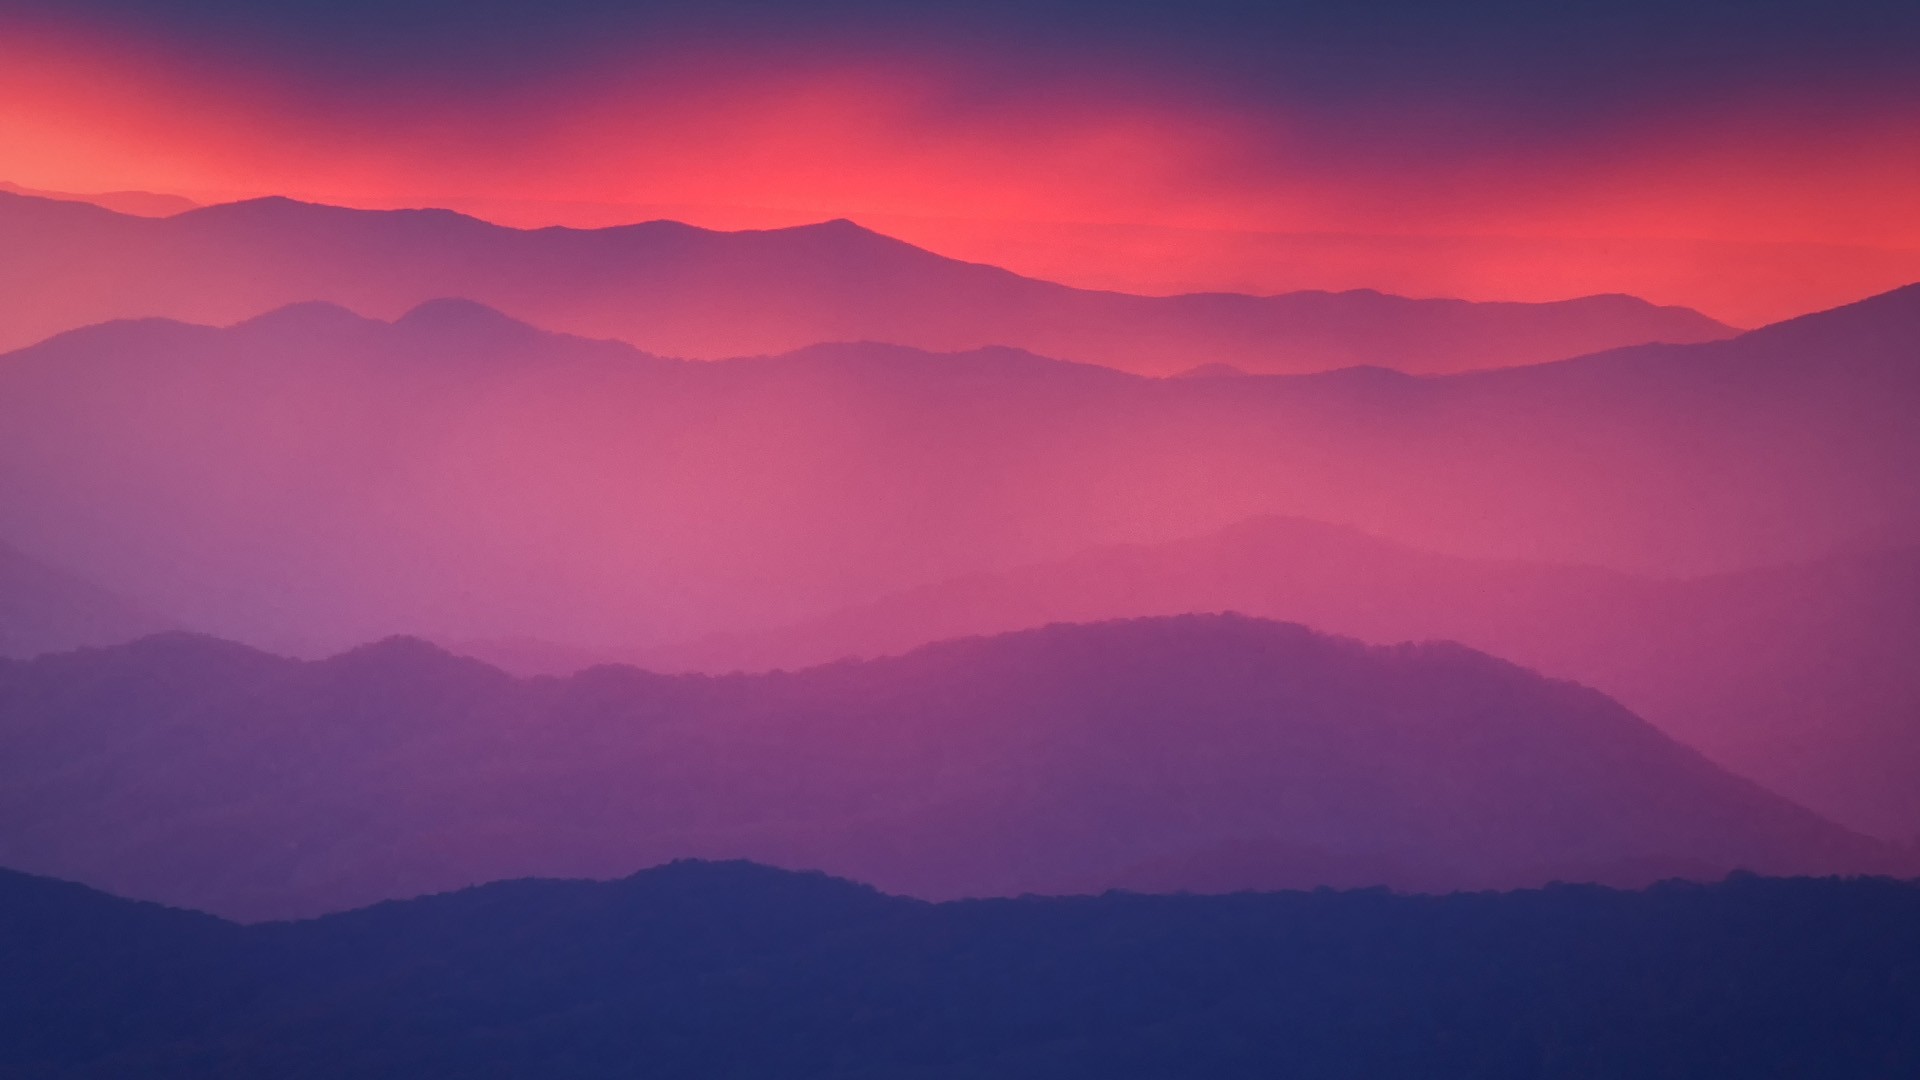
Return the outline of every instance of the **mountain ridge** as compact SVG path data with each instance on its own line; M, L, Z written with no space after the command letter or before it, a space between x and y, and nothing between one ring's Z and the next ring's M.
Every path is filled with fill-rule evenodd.
M0 657L26 658L43 653L65 651L90 645L110 645L156 633L173 625L174 620L153 611L140 601L104 588L68 570L56 567L0 542L0 636Z
M837 879L735 862L675 862L604 882L515 880L292 923L240 925L0 871L0 950L16 962L0 968L0 1071L50 1080L135 1076L169 1080L209 1075L418 1077L530 1076L603 1080L640 1071L674 1080L730 1075L866 1080L903 1076L1157 1080L1186 1075L1340 1077L1396 1074L1409 1065L1444 1080L1486 1077L1490 1061L1527 1075L1572 1057L1607 1075L1748 1075L1773 1069L1846 1076L1886 1075L1920 1059L1910 1016L1920 1005L1906 972L1920 959L1920 888L1886 880L1730 878L1713 886L1666 883L1637 893L1570 885L1507 893L1399 897L1380 890L1015 899L922 904Z
M1907 416L1920 397L1899 331L1848 326L1901 320L1872 307L1836 313L1820 334L1884 342L1847 353L1759 337L1473 375L1416 377L1372 367L1285 378L1153 379L1001 348L939 355L896 345L831 345L715 363L668 360L617 341L551 335L466 302L430 302L387 323L333 307L299 307L225 329L150 322L111 323L64 335L0 359L0 474L17 494L0 513L0 538L28 551L61 552L77 574L166 610L186 624L303 655L400 631L456 641L518 636L625 650L798 621L935 580L1059 558L1098 544L1165 541L1266 513L1342 522L1415 547L1477 557L1602 565L1643 574L1691 575L1816 558L1870 534L1920 538L1920 506L1894 463L1918 452Z
M1428 891L1538 884L1547 872L1621 874L1633 863L1771 871L1864 870L1899 864L1897 854L1712 765L1598 693L1449 643L1374 647L1292 625L1230 616L1180 616L1053 627L932 644L902 656L766 676L661 675L619 665L524 680L418 640L396 637L320 661L297 661L190 634L0 666L1 780L22 814L0 837L0 863L87 881L121 892L256 918L308 914L507 876L597 877L674 857L741 858L824 870L927 898L1095 891L1123 883L1136 866L1261 838L1241 869L1259 881L1313 887L1321 870L1288 852L1333 851L1350 881ZM82 794L126 769L142 778L105 804Z
M1540 671L1604 689L1669 733L1726 765L1856 828L1900 842L1920 834L1920 803L1904 796L1920 773L1920 740L1903 737L1900 719L1920 703L1920 683L1906 674L1902 645L1920 640L1920 619L1899 616L1904 606L1920 609L1920 547L1907 546L1687 579L1657 579L1593 567L1459 558L1394 543L1353 528L1270 516L1183 540L1093 548L1065 559L930 584L770 632L729 634L634 653L636 661L665 670L710 671L796 669L836 660L897 654L929 641L1047 624L1219 610L1298 622L1379 644L1426 638L1453 639Z
M84 203L124 215L140 217L167 217L195 208L198 204L183 196L139 190L127 190L91 193L73 193L38 189L0 180L0 193L56 201Z
M16 347L66 329L119 317L164 315L225 325L288 303L320 299L385 319L434 296L464 295L548 330L627 341L647 352L703 359L788 352L821 341L878 340L942 352L1000 345L1157 376L1217 361L1252 370L1305 372L1369 362L1418 370L1451 370L1531 362L1642 341L1713 339L1733 331L1695 312L1602 296L1540 304L1408 299L1371 291L1145 296L1077 289L935 254L842 219L786 229L730 232L648 223L611 230L513 230L447 210L363 211L272 197L197 209L161 220L95 215L82 222L21 196L0 195L0 213L22 242L0 256L0 273L18 280L19 292L0 301L0 347Z

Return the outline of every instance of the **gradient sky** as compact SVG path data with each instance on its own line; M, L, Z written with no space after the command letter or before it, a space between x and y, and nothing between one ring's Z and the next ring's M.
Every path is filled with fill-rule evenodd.
M1606 3L1106 4L1065 0L936 7L858 0L822 4L553 2L140 0L0 0L0 178L66 191L145 187L213 199L276 191L355 205L448 204L513 224L596 224L665 215L728 228L847 216L946 252L1080 283L1151 290L1376 286L1402 292L1530 299L1624 290L1749 324L1849 299L1920 277L1920 3Z

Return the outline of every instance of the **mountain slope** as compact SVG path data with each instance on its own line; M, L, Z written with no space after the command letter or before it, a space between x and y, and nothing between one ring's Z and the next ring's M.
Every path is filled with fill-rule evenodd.
M677 863L613 882L514 881L300 923L242 927L75 891L58 882L0 874L0 912L27 905L59 914L52 926L0 922L0 955L31 949L44 964L0 967L0 999L32 1007L0 1018L0 1071L52 1080L82 1077L544 1077L583 1080L629 1076L1087 1078L1430 1076L1449 1079L1580 1073L1595 1076L1904 1075L1920 1065L1920 996L1908 974L1920 960L1920 891L1888 880L1732 880L1713 886L1664 885L1640 894L1565 886L1525 893L1400 898L1375 892L1182 897L1107 896L926 905L879 895L845 882L740 864ZM89 946L110 939L149 964L97 965Z
M86 646L117 644L175 628L171 621L148 611L141 606L0 543L0 657L24 658L47 652L65 651Z
M1648 866L1816 872L1889 866L1884 850L1711 765L1600 695L1451 645L1373 649L1292 626L1230 617L1183 617L1040 630L936 645L899 658L758 677L663 676L609 666L564 679L521 680L406 638L303 664L209 639L178 636L0 666L0 863L218 912L256 917L318 911L522 874L608 877L676 856L739 857L824 869L925 897L1093 890L1136 881L1142 867L1171 860L1216 861L1222 848L1250 844L1236 871L1258 885L1391 884L1412 888L1511 886L1560 876L1637 881Z
M0 181L0 193L50 200L89 203L120 214L138 217L164 217L195 209L199 204L182 196L135 190L89 193L71 193L30 188L6 181Z
M664 670L764 670L899 653L935 640L1046 625L1198 611L1231 611L1301 623L1374 642L1449 639L1604 691L1673 736L1721 763L1850 826L1902 841L1920 837L1920 677L1911 659L1920 639L1920 549L1907 548L1679 581L1637 577L1585 567L1471 560L1423 552L1343 528L1270 517L1180 542L1095 549L1064 560L927 586L771 633L726 635L640 654L642 664Z
M401 631L449 640L542 639L605 652L787 622L945 578L1067 556L1090 545L1171 540L1267 513L1341 522L1414 546L1482 557L1588 563L1655 573L1703 573L1820 557L1871 533L1920 537L1920 494L1903 463L1920 455L1917 289L1719 343L1634 350L1501 373L1417 380L1374 368L1303 377L1154 380L998 348L943 356L883 345L820 346L784 356L708 363L662 360L617 344L543 333L470 302L438 301L385 324L326 305L299 305L222 330L156 321L105 324L0 357L0 537L26 550L57 552L79 575L173 612L186 624L282 651L316 655Z
M1302 372L1368 363L1436 372L1535 362L1647 341L1704 341L1726 336L1730 329L1686 308L1662 308L1625 296L1599 296L1548 304L1414 300L1369 292L1145 297L1073 289L935 255L841 221L773 231L721 233L663 221L603 230L512 230L446 211L359 211L274 198L202 208L159 220L73 212L73 205L0 193L0 233L11 239L0 262L0 348L15 348L64 330L118 318L161 316L224 325L296 301L327 300L385 319L438 296L467 296L549 329L624 340L660 354L705 358L783 352L825 341L886 341L944 352L1002 344L1148 374L1171 374L1204 363L1228 363L1256 372Z

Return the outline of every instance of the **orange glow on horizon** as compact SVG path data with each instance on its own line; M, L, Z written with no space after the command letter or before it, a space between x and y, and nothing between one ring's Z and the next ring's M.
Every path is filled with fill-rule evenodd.
M1861 116L1846 124L1763 105L1542 153L1466 150L1413 174L1293 135L1284 118L1125 85L1044 82L983 100L960 59L688 52L612 74L597 69L509 100L468 102L427 94L386 103L330 100L322 89L283 83L261 69L192 70L181 57L141 44L11 32L0 48L0 179L59 190L151 189L213 201L268 192L365 207L435 202L514 225L596 225L667 215L714 227L771 226L846 216L937 251L1071 283L1155 292L1367 287L1416 294L1535 300L1598 292L1628 292L1751 325L1920 279L1920 150L1907 115Z

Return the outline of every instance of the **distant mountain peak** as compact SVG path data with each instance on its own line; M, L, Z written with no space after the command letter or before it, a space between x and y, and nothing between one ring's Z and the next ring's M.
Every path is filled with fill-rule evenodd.
M197 219L245 216L258 216L277 213L299 212L304 213L329 211L351 213L357 212L346 208L304 201L281 195L269 195L203 206L189 212L186 216Z
M861 225L849 218L841 217L826 220L781 228L765 230L771 232L806 232L811 233L871 236L894 241L902 244L906 243Z
M743 859L678 858L636 871L618 882L626 887L723 889L733 891L791 891L797 887L857 897L878 899L886 895L870 885L830 875L822 871L785 869ZM915 904L919 903L906 897L890 897L894 903Z
M269 195L248 199L199 207L174 216L176 220L190 222L228 222L251 227L265 223L337 223L343 226L359 222L369 226L381 221L400 221L506 232L516 231L452 210L440 208L367 209L311 202L280 195Z
M89 649L81 652L132 660L138 665L153 665L172 671L196 670L210 665L225 666L267 667L290 663L284 658L247 645L216 636L188 630L169 630L149 635L123 644ZM59 659L60 653L43 659Z
M38 189L0 180L0 193L24 197L56 201L88 204L121 215L141 217L168 217L194 209L198 204L182 196L155 192L130 190L90 193L79 193Z
M460 297L442 297L425 301L410 309L393 322L393 326L431 330L480 330L509 333L542 333L540 329L484 303Z
M723 235L794 239L835 246L834 250L844 249L897 257L927 260L929 265L977 270L985 267L1000 275L1031 281L1002 268L970 263L943 255L894 236L873 229L846 218L835 218L819 222L757 230L743 230Z
M1245 377L1250 374L1243 369L1231 364L1222 362L1212 362L1190 368L1176 374L1173 378L1232 378Z
M470 364L485 356L518 364L540 358L551 358L557 349L568 355L596 354L617 356L633 361L671 361L637 349L627 343L560 332L530 323L482 302L462 297L442 297L421 302L390 323L389 330L406 337L425 352L456 352Z
M344 661L371 658L445 659L459 660L464 659L421 637L403 634L396 634L364 644L334 655L324 662Z
M409 677L428 671L455 671L506 680L513 677L480 660L455 654L425 639L409 635L395 635L334 655L318 663L329 668L362 672L379 671Z
M361 329L377 325L377 321L361 315L339 304L327 301L305 301L280 307L236 324L228 329L243 331L282 333L322 333Z
M1372 291L1146 296L1074 288L928 250L843 217L783 228L723 231L661 221L600 229L515 229L445 209L353 209L274 195L194 209L152 223L77 213L75 204L7 205L29 225L4 261L21 285L0 300L0 349L23 346L73 327L133 315L158 314L199 322L226 322L262 307L312 298L350 299L370 311L398 312L434 295L466 296L551 330L622 341L655 355L703 359L780 354L820 341L885 340L944 353L1001 343L1060 358L1157 377L1214 361L1259 374L1295 374L1373 363L1432 373L1545 362L1650 341L1717 341L1733 331L1694 312L1620 300L1544 303L1487 303L1395 297ZM57 255L61 265L126 283L114 290L76 290L35 278L30 269Z

